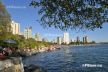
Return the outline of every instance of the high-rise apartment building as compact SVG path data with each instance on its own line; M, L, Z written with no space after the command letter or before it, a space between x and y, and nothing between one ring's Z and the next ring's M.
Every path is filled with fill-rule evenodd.
M69 33L67 32L65 32L63 36L63 43L65 44L69 44L70 40L69 42Z
M80 42L80 39L78 35L77 38L76 42Z
M57 37L57 44L61 44L62 42L62 38L61 37Z
M85 37L83 37L83 43L85 43Z
M88 36L84 36L86 37L83 37L83 43L88 43Z
M88 43L88 36L85 36L85 43Z
M35 36L35 40L38 41L42 41L41 36L39 33L36 33Z
M26 39L31 38L32 38L32 27L27 27L29 28L25 28L24 32L24 36Z
M12 21L11 24L11 29L13 34L18 34L19 36L20 32L20 24L16 22Z

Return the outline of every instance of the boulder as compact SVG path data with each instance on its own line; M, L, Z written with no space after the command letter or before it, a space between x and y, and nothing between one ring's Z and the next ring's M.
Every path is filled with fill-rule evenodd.
M31 65L24 67L24 72L48 72L46 70L41 67L40 67L36 65L31 64Z

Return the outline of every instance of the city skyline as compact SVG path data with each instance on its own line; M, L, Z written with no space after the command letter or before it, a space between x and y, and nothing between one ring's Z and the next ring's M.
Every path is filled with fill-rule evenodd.
M43 37L42 39L40 33L35 33L35 35L32 34L32 27L31 26L27 27L25 27L23 34L22 33L21 31L20 33L20 23L18 23L12 20L11 25L12 26L11 29L13 34L16 35L14 34L22 35L27 39L29 38L33 38L37 41L42 41L53 42L59 44L63 44L61 43L68 44L71 42L79 42L81 41L85 43L86 42L87 44L88 40L88 38L87 40L88 36L83 36L85 37L81 38L78 36L77 35L76 39L71 38L70 40L70 36L69 33L65 31L62 35L54 38L56 40L54 41L55 40L50 40ZM74 41L72 41L72 40L73 40ZM92 41L93 41L93 40L92 39ZM90 42L90 41L89 40L89 42Z
M29 2L31 1L27 0L23 0L21 4L20 0L16 1L8 0L8 1L6 0L2 0L3 3L6 7L12 18L12 20L14 20L16 22L20 23L21 31L22 32L24 32L25 27L33 26L32 27L33 35L36 33L40 33L40 35L44 38L48 38L49 40L53 40L55 38L59 36L63 36L61 35L65 32L58 29L50 28L46 29L42 28L42 26L36 21L39 17L38 12L37 14L37 9L30 7L29 6ZM97 29L94 31L89 31L85 32L81 31L80 32L72 30L68 30L67 33L68 31L70 35L70 39L74 39L72 40L76 39L77 36L81 37L82 39L82 37L87 35L91 41L92 40L93 40L97 42L108 42L108 37L107 39L108 35L107 33L108 31L108 30L107 26L108 28L108 23L106 23L104 24L102 29Z

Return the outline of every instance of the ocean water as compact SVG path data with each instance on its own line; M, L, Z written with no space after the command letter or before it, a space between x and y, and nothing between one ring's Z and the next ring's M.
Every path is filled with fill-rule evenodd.
M54 51L50 52L46 52L40 53L36 55L31 56L24 59L23 62L26 65L33 64L38 65L42 67L48 71L46 72L108 72L108 45L104 45L106 44L102 45L96 45L80 46L61 46L61 49L59 50Z

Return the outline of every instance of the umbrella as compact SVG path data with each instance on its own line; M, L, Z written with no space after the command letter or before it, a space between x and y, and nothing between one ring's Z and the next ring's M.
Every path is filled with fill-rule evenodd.
M16 41L11 39L6 39L8 40L4 40L5 43L14 44L16 44Z
M5 46L10 46L8 47L12 46L13 47L17 45L17 42L15 40L11 39L7 39L2 41L5 43Z

